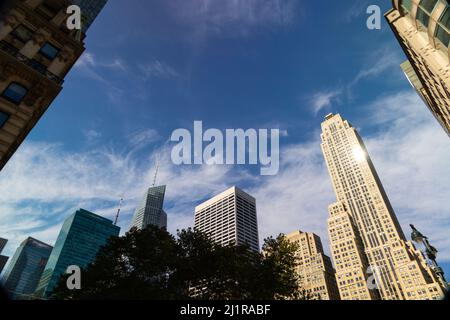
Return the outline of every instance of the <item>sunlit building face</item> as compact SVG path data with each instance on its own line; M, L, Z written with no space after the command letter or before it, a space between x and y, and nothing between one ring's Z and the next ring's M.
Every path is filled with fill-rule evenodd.
M351 124L339 115L329 114L322 125L322 148L338 202L329 206L330 217L328 223L331 249L336 269L336 278L342 300L368 300L372 299L401 300L437 299L443 297L443 286L422 255L405 237L395 214L361 138Z

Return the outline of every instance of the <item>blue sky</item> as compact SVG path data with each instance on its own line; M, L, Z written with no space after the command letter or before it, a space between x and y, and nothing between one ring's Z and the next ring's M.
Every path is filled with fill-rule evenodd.
M450 241L447 237L450 211L446 204L450 196L449 175L450 141L418 98L399 68L405 58L384 19L381 30L368 30L366 26L366 7L377 2L385 13L389 7L389 1L341 1L251 0L242 1L192 0L157 1L153 0L111 0L87 34L85 53L66 78L63 91L0 175L0 236L11 239L5 253L11 255L19 243L29 235L53 244L64 219L78 207L112 218L115 213L120 195L126 197L120 222L124 231L128 228L134 209L145 190L152 182L156 157L162 158L158 183L167 184L167 208L170 231L192 225L195 204L235 184L257 197L260 238L299 229L320 234L328 252L328 239L326 230L327 208L335 199L320 149L320 122L328 112L339 112L360 130L396 212L408 235L407 224L413 223L427 234L441 251L441 259L450 275ZM261 177L254 167L197 166L175 167L170 162L170 134L177 128L192 128L194 120L202 120L206 128L278 128L282 130L280 174L273 177Z

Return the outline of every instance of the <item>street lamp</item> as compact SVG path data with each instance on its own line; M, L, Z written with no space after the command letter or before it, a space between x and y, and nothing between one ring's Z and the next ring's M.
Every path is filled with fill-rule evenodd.
M444 286L445 290L448 290L448 286L447 282L445 278L443 269L439 266L436 260L437 256L438 250L429 243L428 238L415 228L415 226L411 224L412 231L411 238L414 242L423 244L425 248L425 252L428 258L432 264L432 268L436 274L441 280Z

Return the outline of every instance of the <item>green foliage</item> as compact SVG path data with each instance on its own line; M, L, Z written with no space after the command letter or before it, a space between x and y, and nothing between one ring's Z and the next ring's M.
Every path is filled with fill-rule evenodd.
M288 241L281 234L277 239L270 238L265 241L262 254L251 251L247 246L221 246L212 241L205 235L191 229L179 231L176 238L164 230L151 226L144 230L133 229L121 238L112 238L105 247L101 249L95 262L82 271L82 290L68 290L66 286L67 276L63 276L52 297L54 299L79 300L113 299L150 300L199 299L220 300L244 300L305 299L298 285L296 269L297 265L296 256L297 245Z

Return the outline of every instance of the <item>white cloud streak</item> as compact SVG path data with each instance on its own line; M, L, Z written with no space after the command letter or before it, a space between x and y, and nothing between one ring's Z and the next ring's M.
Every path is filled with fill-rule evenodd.
M181 0L170 1L171 10L176 17L196 34L204 37L213 36L245 36L256 31L260 27L284 26L291 24L294 20L298 3L299 2L295 0L199 0L187 1Z

